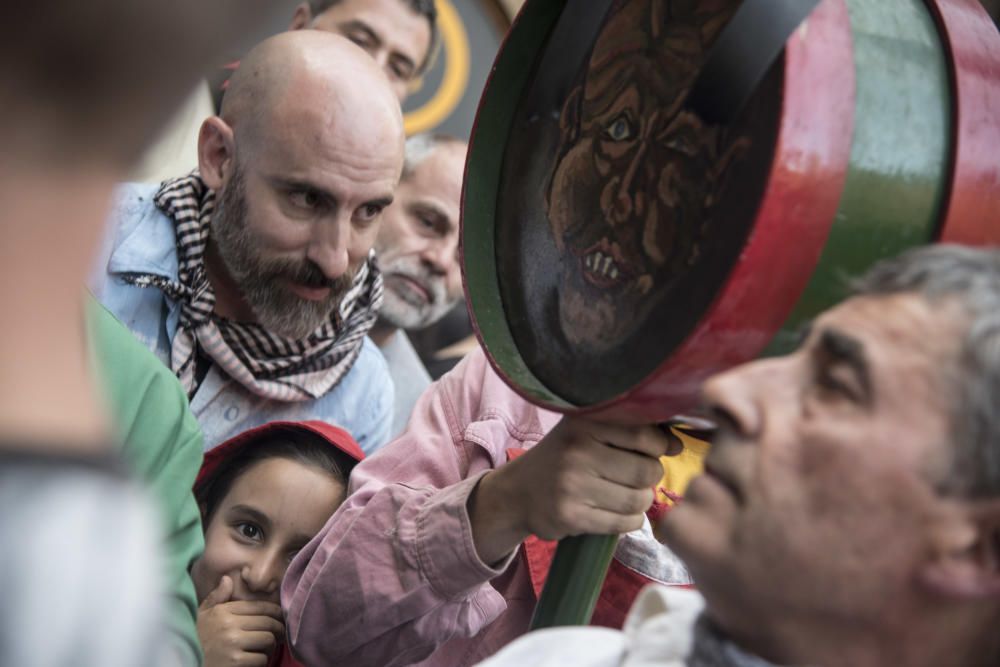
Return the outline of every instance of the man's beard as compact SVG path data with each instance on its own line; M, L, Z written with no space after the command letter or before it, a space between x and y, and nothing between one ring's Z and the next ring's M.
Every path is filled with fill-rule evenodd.
M219 193L212 221L211 236L226 268L260 325L272 333L296 340L306 337L328 321L353 282L353 274L345 274L335 279L328 279L317 266L308 260L264 259L260 239L246 224L247 208L244 175L238 164L228 185ZM321 301L306 300L290 292L285 286L285 281L317 288L330 287L330 294Z
M380 319L394 327L407 330L421 329L434 323L440 319L453 307L457 300L449 298L444 278L428 269L419 258L407 256L380 265L386 283L380 315ZM410 295L406 289L399 292L394 291L390 285L393 276L405 276L423 286L430 298L426 302L416 295Z

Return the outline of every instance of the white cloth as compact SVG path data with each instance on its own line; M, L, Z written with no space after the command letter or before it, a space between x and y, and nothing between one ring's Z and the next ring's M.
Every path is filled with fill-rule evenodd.
M118 667L179 665L181 660L168 640L163 610L162 562L159 551L161 535L155 514L144 493L125 481L85 466L47 462L23 461L0 455L0 572L0 665L46 667Z
M645 587L638 596L621 631L597 627L561 627L532 632L515 641L491 658L481 663L481 667L678 667L686 664L693 645L695 624L704 606L703 597L691 590L655 585Z

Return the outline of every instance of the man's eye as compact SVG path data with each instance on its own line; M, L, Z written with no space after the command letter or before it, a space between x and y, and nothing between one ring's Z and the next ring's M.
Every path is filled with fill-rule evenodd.
M366 222L371 222L378 218L384 208L380 205L372 204L367 204L362 206L358 209L356 217L359 221Z
M297 191L290 194L290 200L293 205L301 209L312 210L316 209L321 203L321 198L315 191L306 190L304 191Z
M634 136L634 131L630 120L624 115L619 115L604 129L604 136L609 139L617 142L629 140Z
M816 379L817 386L823 391L851 401L859 401L860 399L857 391L847 382L837 377L837 374L828 369L820 371Z
M363 49L369 51L372 47L373 43L370 37L364 33L356 33L345 35L348 39Z
M392 62L389 67L391 77L403 81L408 81L413 78L414 73L414 69L407 64Z
M256 524L245 522L238 524L237 530L242 537L255 541L259 541L262 537L262 531Z

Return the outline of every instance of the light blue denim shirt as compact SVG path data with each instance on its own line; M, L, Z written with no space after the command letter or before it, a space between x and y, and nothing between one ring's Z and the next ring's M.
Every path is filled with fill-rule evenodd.
M362 349L353 367L329 393L313 401L281 402L263 398L249 391L213 365L191 399L191 408L204 431L206 450L241 432L269 421L320 419L339 426L350 432L368 456L387 441L391 434L394 402L393 386L384 358L370 339L365 338ZM126 282L121 275L132 273L147 273L178 280L178 264L174 223L152 202L159 185L131 184L121 187L117 193L114 211L90 283L95 296L169 367L171 342L178 328L181 306L155 288L141 288Z

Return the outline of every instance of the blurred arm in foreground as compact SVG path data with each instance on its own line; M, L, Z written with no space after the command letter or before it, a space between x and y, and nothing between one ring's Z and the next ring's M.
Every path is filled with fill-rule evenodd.
M162 632L159 560L155 545L160 530L144 494L119 473L109 428L90 375L83 331L84 278L109 208L112 190L218 49L260 15L265 3L257 0L159 3L130 0L99 0L88 2L5 3L0 11L0 161L0 218L5 237L0 247L0 308L6 325L0 329L0 488L2 492L0 583L7 593L0 611L0 664L134 665L179 662Z

